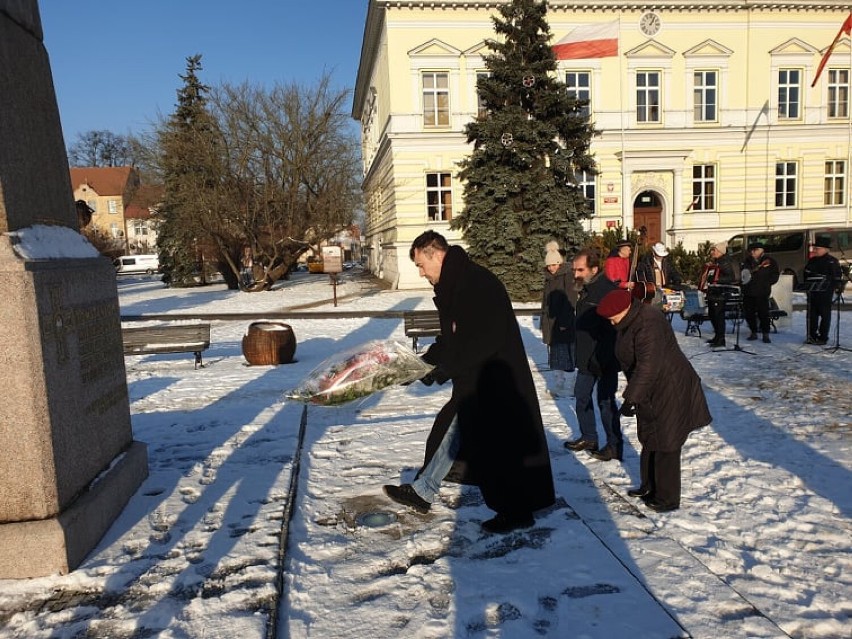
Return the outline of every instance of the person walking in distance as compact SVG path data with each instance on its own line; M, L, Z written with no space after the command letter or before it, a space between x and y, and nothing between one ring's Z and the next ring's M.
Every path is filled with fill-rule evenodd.
M624 416L636 416L638 438L642 446L640 454L640 486L628 491L628 495L643 498L649 508L660 513L680 508L681 497L681 450L690 432L709 424L712 420L699 377L679 347L671 325L658 309L632 299L628 292L616 290L607 294L596 308L597 314L611 322L617 333L615 352L627 380L620 411Z
M548 363L554 377L551 390L551 394L557 397L565 393L573 394L573 373L575 369L574 354L575 330L574 326L575 318L574 306L576 302L577 295L572 272L559 251L557 242L550 242L546 253L545 260L544 286L541 309L541 324L542 340L548 347Z
M593 457L602 461L623 460L623 441L615 395L617 388L619 367L614 354L615 331L608 322L596 314L595 309L606 294L618 287L600 271L600 259L596 251L583 249L574 257L572 267L576 285L579 291L576 309L576 361L578 370L575 385L575 407L581 434L579 438L566 442L565 447L574 451L588 450ZM599 449L594 403L592 397L595 390L597 403L606 440L605 445Z
M460 246L450 247L443 236L433 231L425 231L413 241L409 254L420 274L432 284L442 332L422 358L436 368L422 380L428 384L452 381L452 397L437 415L428 439L425 463L411 484L383 486L385 493L393 500L422 512L428 512L439 491L442 482L456 461L466 463L465 482L478 485L486 505L497 513L482 524L483 531L501 533L534 525L534 511L553 505L555 496L549 453L533 378L512 304L505 287L493 273L472 261Z
M746 338L752 342L758 338L758 329L762 335L764 343L770 343L769 330L770 330L769 301L771 294L771 287L779 280L780 274L778 264L773 258L766 254L764 244L756 241L748 246L749 255L743 263L741 269L743 309L745 320L750 330L750 335Z

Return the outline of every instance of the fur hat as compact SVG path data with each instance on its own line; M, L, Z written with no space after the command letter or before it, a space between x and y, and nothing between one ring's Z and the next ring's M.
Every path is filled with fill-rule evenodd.
M596 309L598 315L605 318L612 318L630 307L632 300L632 296L630 292L624 289L615 289L606 294L598 305Z
M562 256L558 250L552 249L547 251L545 258L545 266L556 265L561 265L564 261Z
M663 243L657 241L652 247L653 253L659 257L664 257L670 253Z
M713 245L713 249L714 247L719 253L724 254L726 253L728 244L727 241L722 241Z
M817 236L813 243L813 247L820 247L828 249L831 249L831 238L828 236Z

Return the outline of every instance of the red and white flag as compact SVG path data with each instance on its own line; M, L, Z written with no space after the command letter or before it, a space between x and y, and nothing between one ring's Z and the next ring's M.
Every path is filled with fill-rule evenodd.
M850 12L833 41L824 54L818 67L811 88L815 86L836 45L840 38L843 34L850 35L852 32L852 12Z
M618 55L618 42L619 24L617 20L608 23L585 25L578 26L559 41L553 47L554 53L557 60L611 57Z

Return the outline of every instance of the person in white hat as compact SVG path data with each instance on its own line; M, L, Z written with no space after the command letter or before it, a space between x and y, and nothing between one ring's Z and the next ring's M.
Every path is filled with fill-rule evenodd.
M573 376L575 368L574 355L575 331L575 307L577 296L572 270L565 262L555 243L548 243L545 259L544 287L541 308L541 322L542 340L548 347L548 363L553 375L553 382L549 393L555 397L565 394L573 396Z
M674 265L668 250L663 243L657 242L652 247L651 251L646 254L639 262L636 269L635 282L642 282L653 286L645 286L649 293L665 288L680 290L682 286L682 277Z

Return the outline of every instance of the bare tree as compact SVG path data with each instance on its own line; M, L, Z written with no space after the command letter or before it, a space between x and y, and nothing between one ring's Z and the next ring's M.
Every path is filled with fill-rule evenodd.
M134 165L131 145L127 137L113 133L107 130L94 130L78 134L77 139L68 149L68 158L70 166L79 167L103 167L130 166Z

